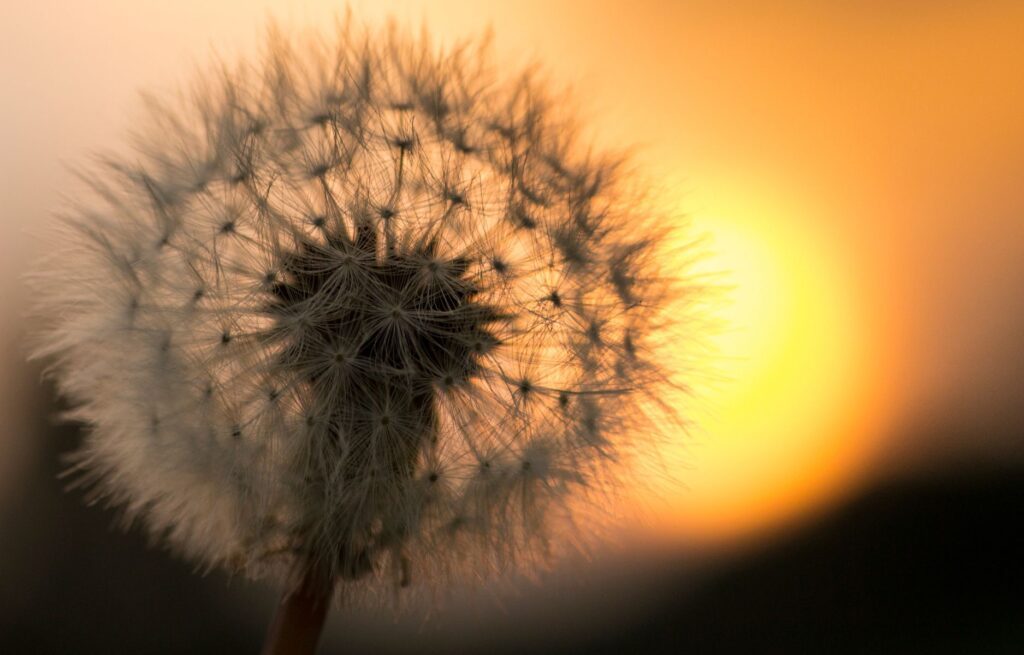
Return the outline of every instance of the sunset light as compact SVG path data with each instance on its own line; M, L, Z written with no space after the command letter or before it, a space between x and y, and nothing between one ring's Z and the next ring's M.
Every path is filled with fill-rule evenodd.
M265 653L495 653L1024 652L1024 543L1014 531L1024 492L1024 1L856 2L669 0L91 0L32 0L0 8L3 202L0 219L0 653Z
M706 388L707 412L699 418L692 445L686 456L693 466L685 475L685 489L675 500L677 528L694 538L720 538L733 536L791 518L833 498L856 474L871 444L861 436L873 408L866 403L858 408L850 406L850 396L864 397L866 363L861 353L865 337L858 319L859 306L851 281L845 278L833 244L809 231L798 232L767 210L750 210L717 216L698 214L693 221L695 232L708 234L707 255L695 268L694 274L722 287L722 298L712 310L723 326L711 339L713 368L719 377Z

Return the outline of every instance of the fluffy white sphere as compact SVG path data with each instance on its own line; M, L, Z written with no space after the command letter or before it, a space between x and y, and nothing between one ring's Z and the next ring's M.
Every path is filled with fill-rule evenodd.
M631 454L656 440L665 375L656 349L665 343L663 317L672 287L659 272L655 254L664 233L652 211L623 186L617 161L588 153L571 138L574 131L528 74L509 79L491 74L486 53L463 47L445 53L394 32L357 35L343 28L332 43L274 39L259 64L220 70L201 81L187 97L152 110L152 124L137 138L137 156L110 161L89 174L95 198L79 203L51 242L54 255L38 276L39 308L48 321L38 353L52 358L55 377L90 430L74 461L84 480L180 551L200 562L258 574L315 567L327 577L383 589L506 570L542 560L556 529L584 499L605 491L627 473Z

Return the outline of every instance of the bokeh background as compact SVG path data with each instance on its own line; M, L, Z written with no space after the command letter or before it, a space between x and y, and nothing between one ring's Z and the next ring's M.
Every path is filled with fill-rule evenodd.
M661 197L707 253L693 272L724 289L707 311L723 327L707 337L709 365L695 379L696 398L679 400L696 426L684 438L676 484L636 501L646 516L589 560L566 563L549 579L488 600L458 599L431 621L334 612L323 652L1020 652L1024 645L1024 539L1017 535L1024 499L1024 3L1009 1L716 2L523 0L438 2L351 2L355 19L374 26L389 15L448 42L492 28L497 59L512 68L540 61L555 85L569 85L596 142L630 149ZM74 166L96 151L118 147L140 110L139 90L168 92L216 55L229 59L256 51L269 17L294 27L328 25L346 6L324 0L181 0L177 2L32 0L0 6L0 538L0 653L256 652L277 590L194 570L114 525L116 514L62 490L60 455L75 447L79 429L52 421L59 402L34 365L24 363L27 295L20 278L41 248L31 231L59 209Z

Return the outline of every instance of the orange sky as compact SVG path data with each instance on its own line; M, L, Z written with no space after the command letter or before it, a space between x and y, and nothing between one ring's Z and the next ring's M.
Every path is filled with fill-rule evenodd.
M667 526L695 538L733 535L791 518L829 501L879 468L899 468L930 455L931 444L898 442L899 427L940 409L987 418L1014 401L1006 386L1017 370L1002 357L1024 317L1021 264L1024 259L1024 195L1018 191L1024 163L1024 4L1016 2L795 2L581 2L525 1L484 3L453 1L352 3L356 13L371 22L388 12L429 25L441 38L473 34L491 23L499 55L511 61L540 60L554 79L571 83L598 139L614 146L637 144L637 160L663 187L664 202L714 239L703 271L726 270L733 301L720 312L733 326L716 339L722 381L707 387L681 477L689 488L672 492ZM75 160L122 134L138 88L160 89L188 77L190 62L204 62L210 45L227 54L252 49L267 14L298 24L322 22L339 6L335 2L223 1L65 3L41 0L2 9L0 35L9 52L0 64L6 99L0 134L6 210L0 220L4 279L12 279L31 249L21 231L57 205L55 194L69 178L59 162ZM12 331L10 314L0 329Z

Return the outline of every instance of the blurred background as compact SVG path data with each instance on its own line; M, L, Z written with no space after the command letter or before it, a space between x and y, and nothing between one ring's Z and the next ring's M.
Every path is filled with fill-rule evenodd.
M568 562L543 584L524 582L513 596L456 600L431 622L342 611L333 613L322 652L610 652L1020 652L1024 646L1024 540L1016 529L1024 507L1024 6L1017 1L849 2L491 1L351 2L355 19L374 26L389 14L413 26L423 23L444 43L492 28L498 60L513 68L539 60L555 84L569 84L597 143L633 148L635 161L658 186L660 196L708 252L696 271L726 288L725 299L709 309L726 327L708 339L712 367L695 379L696 399L678 399L696 424L678 453L680 481L636 501L647 518L588 561ZM141 106L138 92L171 90L216 53L228 59L256 51L268 17L296 27L328 25L345 6L324 0L35 1L0 6L0 458L0 653L257 652L278 590L199 571L115 526L116 514L61 489L61 459L79 440L78 428L53 421L60 402L24 357L26 291L20 278L39 250L31 231L58 210L73 166L123 140Z

